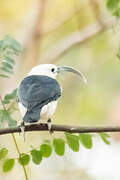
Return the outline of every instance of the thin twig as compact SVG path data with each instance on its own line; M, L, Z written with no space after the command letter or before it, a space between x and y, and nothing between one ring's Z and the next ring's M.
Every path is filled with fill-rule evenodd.
M17 143L16 140L15 136L12 132L12 136L17 150L19 156L19 158L21 154ZM22 165L24 172L26 180L30 180L28 178L27 172L24 165Z
M105 126L101 127L97 126L93 127L77 126L60 125L56 125L54 124L53 123L52 128L53 131L62 132L79 133L92 133L109 132L120 132L120 126ZM26 125L25 127L25 131L27 132L34 131L49 131L48 129L48 125L46 124L34 124L30 125ZM12 133L17 133L21 132L21 130L19 126L18 127L8 128L0 129L0 135L2 135Z
M1 95L0 96L0 100L4 110L6 111L6 108L3 102Z

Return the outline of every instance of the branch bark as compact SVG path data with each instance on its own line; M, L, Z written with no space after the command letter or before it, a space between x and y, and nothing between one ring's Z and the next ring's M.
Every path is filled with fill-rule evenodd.
M112 126L100 127L102 126L98 127L99 126L92 127L76 126L60 125L53 124L52 127L52 131L62 132L79 133L92 133L109 132L120 132L120 127L118 126ZM36 131L49 131L48 128L47 124L34 124L30 125L26 125L25 128L25 132ZM0 129L0 135L3 135L13 133L17 133L21 132L21 130L19 126L18 127L8 128Z
M81 31L75 32L71 35L63 39L51 49L47 51L49 52L45 52L45 54L41 55L40 60L41 58L41 62L42 62L45 63L43 62L54 63L52 64L56 63L56 60L62 56L69 50L74 47L80 44L84 43L89 40L89 39L94 37L100 33L105 31L105 30L109 28L107 27L104 28L99 25L100 24L96 22L96 23L93 24L85 28Z
M31 37L29 37L27 42L26 42L25 46L24 50L25 49L24 53L21 59L22 59L22 63L20 67L20 72L22 68L22 74L26 74L26 71L28 71L34 66L38 64L39 57L40 45L42 37L43 20L45 10L46 0L41 0L39 1L38 2L38 12L35 23L34 24L31 34Z

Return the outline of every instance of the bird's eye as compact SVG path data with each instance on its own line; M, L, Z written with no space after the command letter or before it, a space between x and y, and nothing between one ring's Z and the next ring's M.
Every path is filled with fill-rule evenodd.
M55 68L52 68L51 71L54 72L55 70Z

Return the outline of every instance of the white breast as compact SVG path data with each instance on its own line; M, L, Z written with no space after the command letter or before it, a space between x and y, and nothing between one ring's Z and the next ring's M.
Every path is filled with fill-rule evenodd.
M43 107L40 114L40 120L42 121L46 120L45 121L52 117L52 116L54 113L56 109L57 103L57 101L53 101L44 106Z

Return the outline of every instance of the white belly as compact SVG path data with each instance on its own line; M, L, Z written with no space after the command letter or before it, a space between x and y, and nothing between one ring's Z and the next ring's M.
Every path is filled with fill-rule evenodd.
M40 114L40 120L43 120L41 121L45 120L45 121L52 117L56 109L57 103L57 101L53 101L51 102L46 105L42 107Z
M42 107L40 114L40 120L42 121L46 121L50 118L51 118L54 113L56 109L57 103L57 101L53 101L51 102L46 105ZM20 111L22 115L23 118L27 110L19 101L19 105L18 103Z

